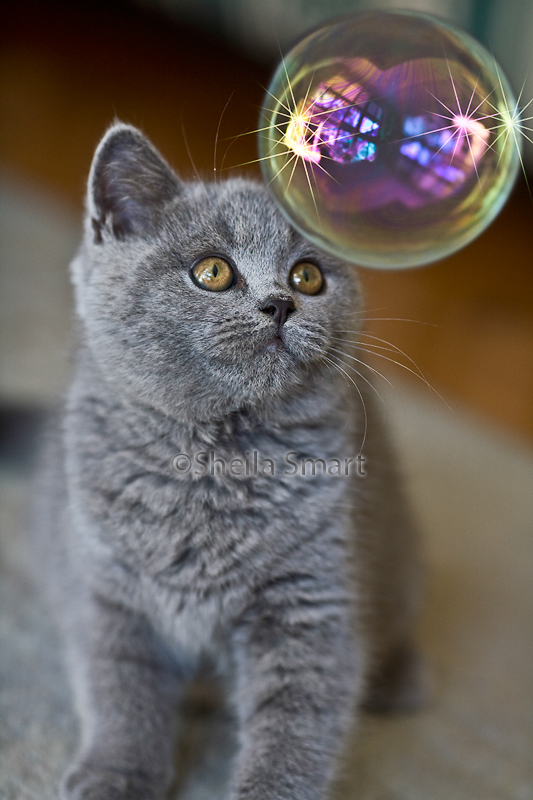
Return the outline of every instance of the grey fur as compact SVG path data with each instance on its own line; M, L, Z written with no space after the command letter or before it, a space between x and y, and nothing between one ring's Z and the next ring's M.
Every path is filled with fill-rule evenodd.
M185 183L175 176L139 131L119 123L107 133L97 151L90 176L85 238L72 270L83 337L60 435L50 444L50 487L41 513L55 601L62 622L81 725L80 751L61 785L64 800L146 800L163 797L171 781L175 707L186 683L206 658L225 679L240 726L240 744L230 790L231 800L317 800L325 795L356 707L365 704L383 709L414 705L418 698L411 636L418 603L419 573L415 539L383 425L365 382L351 383L350 343L342 344L343 357L334 354L343 330L357 331L361 299L353 268L315 249L289 227L262 185L240 178L217 184ZM177 475L171 467L174 455L213 450L226 460L253 450L281 465L287 452L326 460L357 456L365 434L362 393L367 413L366 477L287 476L280 467L274 476ZM227 255L241 275L234 288L218 293L203 290L191 281L190 264L207 252ZM287 281L291 266L303 258L321 265L327 288L315 297L296 293ZM292 298L297 308L283 327L284 348L265 348L277 331L273 318L259 309L270 296Z

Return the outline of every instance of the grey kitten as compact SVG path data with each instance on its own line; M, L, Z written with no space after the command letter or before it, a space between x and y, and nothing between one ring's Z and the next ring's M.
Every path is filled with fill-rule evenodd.
M97 149L90 175L84 243L72 266L82 334L75 375L68 396L61 434L51 447L50 487L42 514L56 603L62 621L81 726L81 745L60 789L64 800L150 800L163 797L171 782L176 706L188 681L206 659L224 678L241 734L230 786L230 800L312 800L324 797L357 707L366 706L380 710L410 708L420 700L418 665L411 639L418 605L419 571L416 541L383 425L365 381L353 382L351 331L357 332L361 299L354 268L314 248L288 225L261 184L239 178L216 184L182 183L138 129L119 124L110 129ZM364 462L356 460L366 431Z

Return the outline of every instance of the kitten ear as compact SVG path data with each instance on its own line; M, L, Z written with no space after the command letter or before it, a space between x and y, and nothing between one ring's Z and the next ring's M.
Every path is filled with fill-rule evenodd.
M96 243L102 243L104 227L108 226L117 239L124 239L131 235L142 236L151 234L157 229L163 206L180 192L182 183L144 135L135 127L119 123L110 128L96 150L89 178L88 195L88 209Z

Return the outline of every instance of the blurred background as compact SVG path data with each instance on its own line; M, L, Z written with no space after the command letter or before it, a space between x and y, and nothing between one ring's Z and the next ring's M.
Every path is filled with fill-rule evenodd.
M66 267L78 240L86 178L94 149L105 128L117 117L142 127L168 159L184 176L211 175L215 162L219 171L234 167L257 175L256 154L255 135L237 136L255 129L265 87L282 51L307 28L335 14L362 7L406 7L439 14L469 30L494 52L524 103L533 97L533 4L528 0L419 0L415 2L338 0L85 0L75 2L20 0L2 3L0 35L0 412L5 438L16 426L17 410L32 411L58 396L64 385L70 326L70 295ZM455 407L464 406L478 416L533 443L533 203L522 175L506 210L483 236L454 257L427 268L395 273L361 271L372 316L415 320L370 322L371 331L400 347L417 363L433 387ZM526 169L533 171L533 147L526 142ZM399 370L404 378L415 380L406 368ZM394 374L394 365L384 363L386 374Z
M255 130L264 93L281 52L306 29L327 18L359 7L410 8L442 15L470 31L493 51L525 105L533 96L533 2L529 0L430 0L374 2L335 0L3 0L0 17L0 796L9 800L57 800L56 785L72 753L77 734L57 639L33 577L36 565L28 538L32 490L28 472L43 411L61 396L68 378L73 326L68 264L80 240L85 184L94 148L115 117L141 127L182 176L229 174L232 168L258 176ZM455 256L426 268L395 272L361 271L370 317L367 328L407 354L397 356L404 366L375 361L397 390L378 380L397 441L408 490L423 533L429 578L420 639L434 678L433 702L412 718L362 721L358 741L349 749L339 798L361 800L533 800L533 584L533 203L524 176L520 176L512 197L495 223L476 241ZM417 363L435 392L411 373L411 359ZM525 148L525 168L533 181L533 147Z

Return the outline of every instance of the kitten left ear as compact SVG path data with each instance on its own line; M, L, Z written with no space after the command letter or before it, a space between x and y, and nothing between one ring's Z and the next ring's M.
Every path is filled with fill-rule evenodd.
M96 151L90 173L88 191L88 208L96 242L101 244L104 227L108 225L115 238L122 240L130 236L148 236L157 229L164 205L180 192L181 184L178 178L144 135L135 127L119 123L110 128L102 140Z

